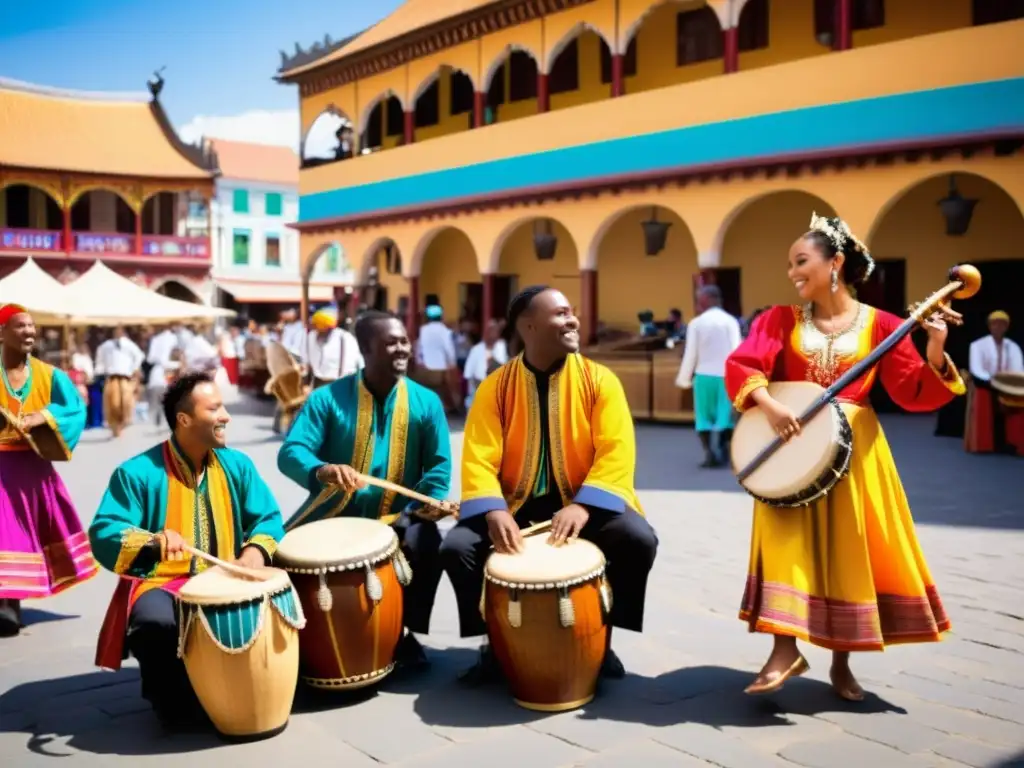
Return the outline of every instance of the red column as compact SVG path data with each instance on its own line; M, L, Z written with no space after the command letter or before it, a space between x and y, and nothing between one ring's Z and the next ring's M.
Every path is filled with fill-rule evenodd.
M474 128L479 128L484 126L485 103L485 93L481 92L474 92L474 101L473 122Z
M852 7L851 0L835 0L835 16L833 49L839 51L852 49Z
M611 94L612 98L621 96L625 94L624 73L624 58L622 54L614 54L611 59L612 75Z
M495 317L494 296L494 286L495 276L492 274L484 274L482 277L482 306L481 333L486 327L487 323Z
M537 92L538 112L541 113L549 111L550 102L549 102L548 79L548 75L544 73L538 73L537 80Z
M418 333L419 301L419 280L418 276L408 277L408 299L407 314L405 319L407 331L410 341L415 341Z
M143 252L142 214L142 209L136 213L135 222L135 255L141 256Z
M415 137L415 113L411 111L406 111L404 114L404 144L410 144L414 143Z
M65 253L70 254L74 250L74 246L71 219L71 205L67 204L62 211L63 217L62 246Z
M724 61L724 72L728 74L738 72L739 66L738 27L733 27L723 31Z
M599 316L598 305L598 275L596 270L586 269L580 272L581 283L579 317L581 324L581 344L586 345L596 343Z

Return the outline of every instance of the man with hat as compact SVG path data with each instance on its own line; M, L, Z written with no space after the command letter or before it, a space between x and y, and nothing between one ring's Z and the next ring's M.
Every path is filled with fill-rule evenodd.
M356 373L364 367L364 361L357 342L353 335L339 326L339 313L336 306L324 306L314 313L310 320L312 328L307 335L306 341L301 351L301 362L307 368L312 389L327 385L339 379Z
M443 308L437 304L428 304L425 309L426 322L419 331L416 380L436 393L442 400L448 413L460 411L460 397L456 396L456 386L453 380L459 376L457 354L452 331L443 321Z
M970 345L969 362L971 381L968 397L965 433L965 450L970 453L1016 453L1024 456L1024 390L1016 395L993 388L993 378L1000 374L1020 374L1024 383L1024 358L1020 345L1006 337L1011 317L1004 311L994 311L988 317L989 335L975 341Z

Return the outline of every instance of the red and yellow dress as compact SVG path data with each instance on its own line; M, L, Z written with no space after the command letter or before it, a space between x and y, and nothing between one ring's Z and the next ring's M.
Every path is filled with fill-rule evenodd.
M754 631L795 637L834 651L881 650L889 644L937 641L951 626L917 541L912 516L889 446L868 396L877 377L895 402L908 411L923 412L935 410L966 390L956 368L948 358L945 372L940 373L920 357L908 335L876 365L837 395L853 431L853 452L848 475L825 497L800 508L775 508L755 500L748 576L739 617ZM902 321L895 316L862 304L852 325L834 335L825 335L813 324L809 308L776 306L757 317L749 335L726 361L726 386L737 410L754 406L750 393L770 382L812 381L826 388L891 334Z

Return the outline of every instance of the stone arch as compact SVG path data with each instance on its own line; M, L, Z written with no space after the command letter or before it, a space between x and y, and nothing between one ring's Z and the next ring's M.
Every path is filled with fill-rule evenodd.
M69 201L70 214L73 233L83 235L98 232L128 236L134 236L136 229L136 220L142 213L142 206L128 196L125 190L120 190L112 186L98 184L75 190ZM106 225L95 225L97 208L92 205L96 199L93 193L105 193L113 196L113 208L108 207L102 216ZM81 206L85 201L89 201L89 222L84 226L80 214Z
M648 5L637 17L622 27L619 36L618 46L613 51L625 51L629 43L636 35L653 12L664 5L675 4L682 4L680 0L657 0ZM730 12L727 4L731 0L724 0L724 2L709 2L704 8L714 13L723 29L729 26ZM739 19L739 11L735 11L735 18ZM741 0L744 4L747 0ZM693 10L700 10L698 7Z
M353 132L352 140L354 145L354 125L349 115L334 104L330 104L316 117L302 135L300 141L300 161L304 167L345 158L339 156L338 150L341 143L336 134L347 125ZM349 150L354 150L354 146L350 146Z
M476 90L476 82L473 73L464 68L448 64L443 63L439 65L416 86L412 91L409 98L409 103L412 109L414 109L419 99L428 88L441 77L445 70L449 71L453 74L460 73L468 77Z
M208 305L201 292L190 279L182 275L175 274L160 277L154 280L150 287L154 292L170 298L189 302L205 306Z
M373 97L366 105L361 108L358 120L356 126L357 133L361 135L365 130L365 126L373 110L379 105L384 106L388 100L393 97L397 99L405 111L409 110L409 106L401 93L392 88L388 88Z
M533 284L546 284L563 292L578 308L580 300L580 287L578 245L572 231L562 219L539 212L524 215L507 224L496 237L490 256L488 272L511 278L513 288L518 290ZM557 240L557 245L553 259L544 261L538 259L533 246L533 233L538 228L544 232L549 225Z
M692 317L693 275L698 272L698 250L694 235L684 218L677 210L653 200L622 207L610 213L599 225L589 245L582 268L597 270L597 304L599 320L612 329L635 331L638 312L651 309L659 319L665 316L672 307L682 308L685 317ZM656 255L646 256L645 237L641 222L652 219L652 211L658 221L669 223L664 249Z
M447 316L456 317L460 314L464 303L479 303L473 294L481 290L470 287L468 296L462 297L463 286L483 285L479 269L476 249L470 236L460 227L449 224L443 224L427 230L418 240L408 266L407 275L419 277L419 299L423 304L427 295L436 295ZM480 306L474 306L473 311L479 312Z
M304 264L301 277L303 283L307 285L312 281L319 263L324 256L334 249L338 250L340 262L338 266L347 266L348 270L355 271L350 262L344 245L338 241L334 240L329 240L316 247ZM339 274L343 274L346 270L343 268L339 270Z
M135 211L137 201L141 206L141 201L133 200L123 189L119 189L113 186L101 184L92 184L76 188L69 197L68 202L69 206L73 208L80 200L93 192L100 191L109 192L126 204L131 209Z
M543 60L543 71L550 72L552 67L559 56L572 41L580 37L584 32L589 31L595 34L607 45L611 52L615 52L614 40L609 40L605 32L596 26L588 22L581 21L571 27L548 49Z
M32 226L31 194L29 194L28 226L22 227L26 229L59 230L63 229L63 211L61 203L63 199L63 194L60 188L31 181L14 178L8 178L0 182L0 195L6 196L11 189L23 187L30 193L32 189L42 193L45 201L41 219L44 226ZM10 212L5 208L8 219L3 222L4 226L12 228L23 228L12 225L9 220Z
M492 60L484 71L480 86L480 90L486 93L490 89L494 76L504 63L508 61L513 51L519 51L528 54L535 62L539 69L542 65L542 57L537 54L531 47L516 43L512 43L507 46L496 56Z

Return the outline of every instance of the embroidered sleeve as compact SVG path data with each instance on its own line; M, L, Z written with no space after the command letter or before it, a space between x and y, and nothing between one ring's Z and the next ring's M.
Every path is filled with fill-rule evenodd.
M119 575L144 578L155 575L162 559L161 540L143 527L144 513L137 491L127 470L122 467L115 471L89 529L90 542L97 561L107 569Z
M879 363L879 376L883 386L895 403L905 410L913 412L927 412L936 410L952 400L954 396L965 394L966 387L955 364L947 353L944 370L938 370L920 356L908 334ZM878 312L879 325L875 339L878 343L893 331L898 324L898 318Z
M255 546L262 550L267 561L272 560L277 550L278 543L284 536L283 521L279 506L269 488L250 459L243 457L242 476L243 492L241 502L241 517L243 532L243 548L250 545Z
M726 362L725 384L736 410L742 411L751 406L750 396L756 389L767 386L777 359L784 346L785 331L783 325L784 313L793 311L788 307L776 306L761 314L754 322L747 337L730 355Z
M591 427L595 451L593 463L582 486L575 496L574 501L585 506L601 508L616 513L623 513L632 496L636 458L635 431L629 406L621 382L611 370L603 370L593 410Z

